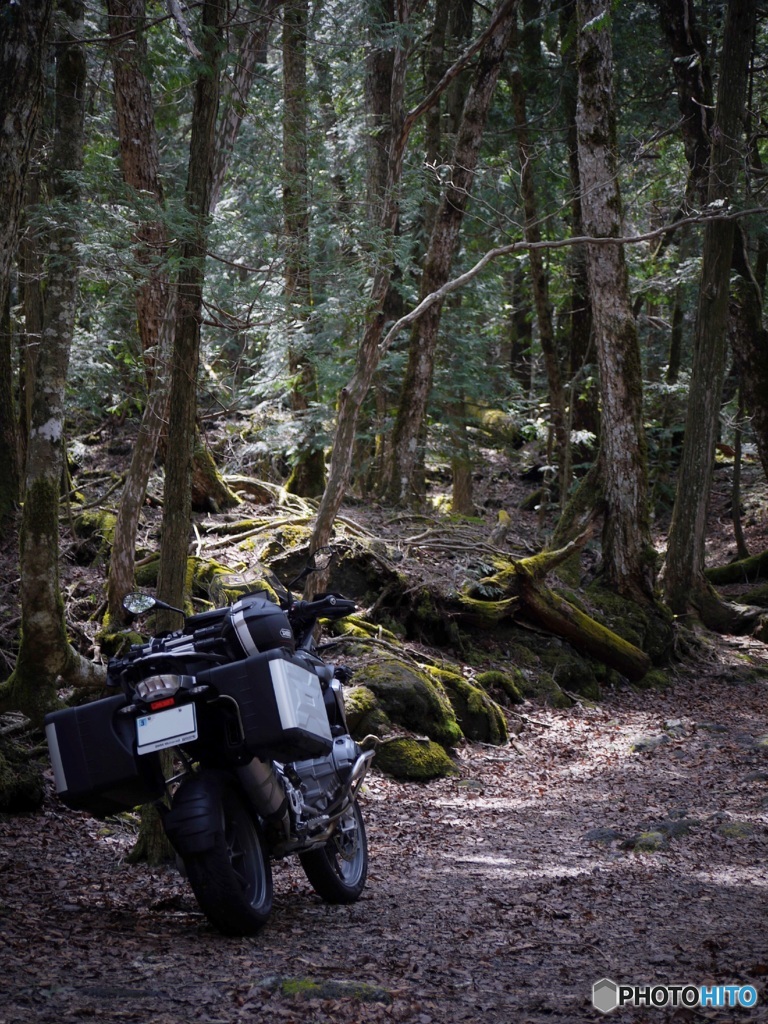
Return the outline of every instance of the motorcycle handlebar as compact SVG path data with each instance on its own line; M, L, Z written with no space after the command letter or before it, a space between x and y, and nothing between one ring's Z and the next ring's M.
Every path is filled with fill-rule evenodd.
M356 610L356 602L336 594L323 594L310 601L299 600L293 604L289 613L290 617L298 622L307 622L321 618L338 619L348 616Z

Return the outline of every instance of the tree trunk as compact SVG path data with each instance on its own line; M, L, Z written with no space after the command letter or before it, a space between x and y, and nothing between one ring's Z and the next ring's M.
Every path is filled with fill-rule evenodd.
M686 205L691 209L706 203L708 170L711 142L712 102L712 84L706 42L699 32L693 0L656 0L659 11L661 26L669 44L672 55L672 66L681 118L680 128L690 172L686 190Z
M21 473L19 455L18 423L13 385L13 370L12 337L10 307L10 296L7 291L5 301L0 310L0 527L4 527L6 518L17 508L21 494Z
M617 244L587 244L587 264L599 367L602 405L601 449L606 516L603 534L603 554L608 584L624 595L651 600L653 593L653 566L647 503L647 468L642 416L642 374L636 326L632 310L623 247ZM618 237L622 232L622 205L618 185L618 162L616 150L611 27L603 0L578 0L579 93L577 118L582 214L586 234L600 238Z
M555 442L555 460L558 466L559 501L563 502L568 489L566 470L568 463L569 435L567 429L565 404L560 363L556 347L551 305L549 297L549 281L541 248L532 248L528 253L528 262L541 348L543 356L548 386L549 414ZM541 240L540 219L537 206L533 168L535 157L531 146L527 123L525 79L518 67L511 76L513 109L519 158L524 216L524 233L526 241L537 245Z
M157 219L141 223L136 234L136 255L141 269L136 291L136 311L149 393L119 504L108 578L108 621L111 629L126 622L121 599L134 587L134 559L137 527L160 436L166 424L168 397L168 378L172 340L173 306L167 269L159 264L167 249L166 227L162 219L163 191L160 174L159 149L150 84L146 75L147 51L144 33L145 0L108 0L110 43L115 86L114 95L123 177L128 186L144 197L152 196L157 206Z
M694 353L683 448L667 552L664 581L667 601L676 614L696 607L706 622L719 629L724 622L712 599L711 589L704 576L704 545L725 361L725 341L735 228L733 220L708 220L704 233L703 258L695 334ZM732 200L738 189L741 154L742 121L755 20L754 0L731 0L726 15L709 174L708 201L712 204Z
M19 246L19 284L24 320L24 331L20 338L19 367L19 423L20 461L23 489L23 468L26 464L27 445L31 426L32 405L35 382L37 359L41 345L44 320L44 270L45 254L48 250L46 231L38 225L26 223ZM30 214L39 206L41 199L41 167L35 166L28 175L25 202L25 207Z
M447 282L458 242L459 234L471 189L488 113L503 59L516 16L517 0L503 0L494 15L493 28L482 49L472 85L465 104L452 161L452 172L437 213L420 285L420 301ZM419 463L418 440L425 418L432 382L442 308L442 303L436 301L422 314L411 332L408 361L392 438L391 452L385 475L387 494L393 505L418 499L415 486L415 473Z
M158 584L158 597L172 605L182 608L185 600L188 544L190 535L192 471L196 432L197 384L208 213L210 204L215 146L224 6L222 0L205 0L202 11L202 65L196 85L192 122L186 200L191 225L181 247L181 263L170 394L170 417L164 498L161 554ZM161 616L160 628L172 628L175 621L168 612L167 618Z
M754 278L735 277L728 321L728 335L740 372L741 388L745 406L750 416L752 429L764 474L768 477L768 332L763 325L763 306L760 288Z
M59 677L81 685L93 684L103 673L76 654L68 643L59 580L59 520L60 486L65 460L65 387L76 312L79 259L79 173L82 169L86 70L83 37L84 3L80 0L60 0L56 82L56 122L51 164L51 196L56 205L56 223L51 232L46 298L46 314L36 380L28 452L20 550L21 640L16 670L0 689L0 709L17 708L39 725L45 712L56 706Z
M600 424L597 382L593 387L589 385L590 368L596 361L592 336L592 317L585 251L580 246L568 252L569 297L561 318L566 325L564 347L568 350L567 417L571 431L588 431L599 438ZM578 155L578 136L576 122L578 91L578 77L575 47L571 46L564 53L562 103L566 121L566 140L568 151L568 170L571 187L570 198L569 232L575 237L585 235L581 207L581 190ZM576 35L577 0L564 0L560 12L560 33L562 40Z
M238 39L236 64L230 75L222 85L210 202L211 213L216 208L239 132L258 65L266 62L266 49L273 14L280 5L278 0L261 0L255 12L254 5L243 7L236 5L236 14L240 18L230 23L229 32Z
M19 461L19 443L12 384L12 366L10 320L10 276L18 245L19 226L29 162L43 98L43 66L47 55L53 5L51 0L40 0L32 4L7 4L3 6L0 47L0 227L0 521L16 506L20 497L21 468Z
M169 308L160 328L152 385L144 410L118 507L114 536L110 556L107 595L108 602L107 621L108 628L115 629L129 620L122 607L122 599L134 588L136 535L141 511L145 501L147 486L154 462L159 438L167 422L169 390L169 369L172 350L175 292L169 298Z
M309 244L309 188L307 158L307 137L309 110L306 58L308 15L308 0L296 0L283 8L283 203L285 234L285 299L291 379L291 406L296 419L306 419L312 402L317 400L316 374L310 353L312 299ZM323 450L313 443L310 430L300 427L301 437L286 490L305 497L322 495L325 474Z

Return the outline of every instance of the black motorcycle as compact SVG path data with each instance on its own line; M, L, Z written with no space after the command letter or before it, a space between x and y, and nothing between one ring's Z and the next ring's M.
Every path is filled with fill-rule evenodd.
M357 796L374 752L363 752L347 731L342 690L345 671L323 661L313 638L318 619L341 619L355 610L354 602L328 592L310 601L294 600L289 589L315 568L313 563L274 600L267 590L245 595L231 605L187 617L182 629L131 647L127 654L108 663L108 682L122 693L47 715L46 731L58 794L65 804L101 818L152 802L158 807L166 834L181 861L200 908L217 929L228 935L254 934L270 916L273 894L271 861L296 853L315 892L329 903L354 903L365 887L368 865L367 837ZM163 607L184 614L149 596L132 593L124 604L133 615Z

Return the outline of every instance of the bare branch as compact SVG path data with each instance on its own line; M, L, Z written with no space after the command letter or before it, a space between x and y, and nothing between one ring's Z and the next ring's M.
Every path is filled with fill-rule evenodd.
M428 295L412 310L397 320L380 343L380 355L384 355L400 332L413 323L429 308L470 282L491 262L499 258L519 252L543 249L558 249L581 245L630 245L643 243L671 233L686 225L702 223L717 220L737 220L745 217L768 212L767 206L728 213L723 213L718 210L710 212L705 211L679 220L673 224L637 235L614 237L577 236L549 241L529 242L521 240L489 250L473 267Z
M185 44L190 53L196 58L201 58L202 54L195 44L191 31L187 23L183 12L179 0L167 0L168 9L170 14L175 21Z

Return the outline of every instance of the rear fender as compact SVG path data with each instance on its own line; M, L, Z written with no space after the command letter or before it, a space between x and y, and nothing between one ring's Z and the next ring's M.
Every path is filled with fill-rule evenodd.
M221 788L226 781L213 774L205 774L183 782L174 795L171 808L163 814L164 831L175 850L183 858L189 855L208 852L215 846L217 838L223 834L223 819L221 805Z

